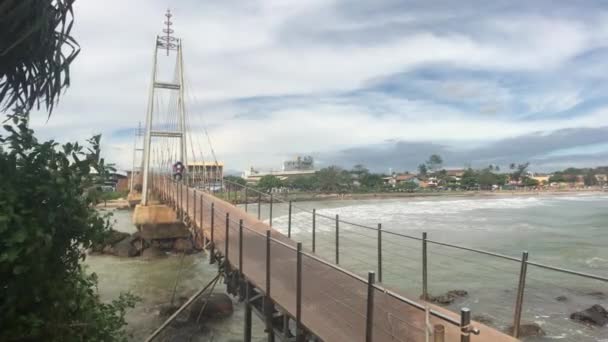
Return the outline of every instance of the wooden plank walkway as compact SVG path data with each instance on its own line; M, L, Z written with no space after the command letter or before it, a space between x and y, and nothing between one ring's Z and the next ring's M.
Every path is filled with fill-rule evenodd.
M243 273L248 280L262 289L266 289L266 231L271 230L271 249L270 298L295 318L296 308L296 243L245 211L208 193L181 186L181 193L175 184L162 177L153 177L153 188L160 197L182 208L197 228L208 239L213 238L216 247L224 256L228 245L228 259L233 267L238 268L239 234L239 221L243 223ZM338 268L306 251L302 257L302 322L305 327L326 342L365 341L367 291L368 287L365 279ZM420 308L412 305L413 301L383 286L376 286L374 297L373 342L398 341L425 341L425 314ZM431 315L431 324L442 324L445 328L445 341L461 341L461 332L458 324L460 316L443 308L432 306L435 311L444 315L449 320ZM479 335L470 335L470 341L509 342L517 339L474 321L472 325L481 331ZM212 205L214 213L212 230Z

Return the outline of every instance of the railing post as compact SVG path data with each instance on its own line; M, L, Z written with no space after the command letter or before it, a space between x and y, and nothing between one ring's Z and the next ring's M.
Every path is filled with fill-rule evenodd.
M271 285L271 230L266 230L266 261L265 265L266 269L266 284L264 304L266 331L268 335L268 342L274 342L274 334L272 320L272 305L270 301Z
M193 213L192 218L194 222L194 226L196 226L196 203L197 205L196 196L196 189L193 189Z
M378 275L378 282L382 283L382 224L378 222L378 226L377 251L377 257L378 265L377 264L378 271L377 269Z
M437 324L433 326L433 342L444 342L445 340L445 328L444 326L440 324Z
M259 221L261 218L261 194L258 194L258 200L257 213L257 217Z
M273 213L273 196L271 193L270 197L269 214L269 223L270 227L272 227Z
M288 238L291 238L291 234L292 216L292 202L290 199L288 209Z
M366 322L366 331L365 342L372 342L373 338L373 324L374 302L374 293L375 273L371 270L368 274L368 284L367 299Z
M202 193L200 196L200 228L203 234L203 238L204 236L204 196Z
M211 203L210 218L210 238L211 242L210 255L210 262L212 265L215 261L215 251L214 232L215 212L214 202Z
M304 337L302 325L301 320L302 292L302 243L298 241L297 246L297 253L296 276L296 331L296 342L304 342Z
M461 342L470 342L470 335L469 328L471 317L471 313L469 309L467 308L462 308L461 311L461 319L460 323L461 331Z
M427 233L423 231L422 236L422 297L424 301L428 300L428 277L427 268L428 264L427 255Z
M189 211L189 189L187 183L186 186L186 202L185 213L187 217L189 214L188 209Z
M339 216L337 213L335 216L335 262L337 266L339 263Z
M225 261L224 263L225 267L224 269L226 270L229 264L229 259L228 255L229 251L229 213L226 213L225 232Z
M517 293L515 309L513 325L513 337L519 338L519 330L520 326L523 303L525 286L527 272L527 268L528 252L524 251L522 255L519 279L518 289Z
M242 280L243 276L243 221L241 218L239 221L239 271L240 277Z
M312 252L315 253L316 247L316 209L313 209L312 212Z
M245 187L245 211L248 212L248 189L249 188Z
M244 342L251 342L252 332L252 308L250 299L251 297L251 288L247 282L246 284L246 290L245 288L246 296L245 314L244 323Z

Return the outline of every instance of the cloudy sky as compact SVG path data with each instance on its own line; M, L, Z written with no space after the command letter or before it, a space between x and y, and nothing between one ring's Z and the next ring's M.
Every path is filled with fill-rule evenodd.
M77 0L74 34L83 49L72 69L73 82L48 123L44 114L37 115L34 127L44 136L65 140L84 139L94 133L103 133L105 157L123 168L130 168L134 128L145 116L155 35L160 32L167 6L173 11L175 35L183 39L191 130L200 137L206 126L218 158L231 170L241 170L250 166L279 169L282 160L301 154L312 154L320 165L336 164L349 167L360 162L377 171L413 169L433 152L442 155L447 167L477 166L529 161L535 170L549 170L569 165L608 165L608 53L608 5L591 1L488 1L306 0L250 0L244 1L160 0ZM161 63L168 59L159 55Z

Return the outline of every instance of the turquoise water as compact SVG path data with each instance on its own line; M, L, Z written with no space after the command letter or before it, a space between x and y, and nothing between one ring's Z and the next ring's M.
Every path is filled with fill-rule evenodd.
M311 248L312 215L304 210L317 209L317 213L331 217L338 213L342 219L374 227L381 222L383 229L418 237L427 231L429 239L477 248L520 258L522 251L527 250L533 261L608 277L608 196L601 194L566 196L392 199L355 201L331 201L298 203L293 215L292 230L295 239L303 242L305 250ZM433 244L428 244L429 293L439 294L452 289L468 290L468 297L455 301L449 308L456 311L465 306L471 308L473 315L481 315L492 320L491 325L502 330L511 324L520 267L519 263ZM527 279L522 321L539 323L548 335L531 341L608 341L608 327L592 329L569 320L569 314L599 303L608 309L608 284L529 266ZM177 255L155 261L94 256L86 261L100 277L100 292L105 299L113 298L121 291L130 290L145 299L129 316L129 331L134 334L133 340L140 340L162 322L157 316L160 305L169 301L180 259ZM422 254L421 241L385 234L383 238L383 282L385 286L400 290L414 298L421 294ZM362 275L370 270L377 271L377 231L352 226L342 222L340 226L340 255L341 265ZM184 275L177 294L189 295L207 283L215 275L216 267L209 265L203 253L184 258ZM242 308L237 303L233 319L211 322L205 335L198 336L199 340L242 341ZM317 253L332 262L335 251L335 220L318 217L316 223ZM287 206L275 203L273 226L287 233ZM116 228L132 231L130 212L115 212ZM256 325L254 334L259 341L265 339L260 321L254 318ZM557 296L567 296L566 302L556 301ZM261 209L263 215L267 215L269 207L265 205ZM257 208L250 204L249 209L255 213Z

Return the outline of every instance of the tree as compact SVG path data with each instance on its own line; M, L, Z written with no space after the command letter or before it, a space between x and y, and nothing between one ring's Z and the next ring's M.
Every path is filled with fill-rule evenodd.
M428 171L427 168L428 167L424 164L420 164L418 167L418 171L420 176L426 176Z
M1 16L0 25L0 80L0 108L7 110L14 106L22 109L27 112L36 105L40 107L41 102L48 109L50 114L63 89L70 84L69 69L70 63L75 59L79 52L78 43L70 36L73 20L73 0L22 0L18 1L4 1L0 7Z
M263 190L263 191L270 192L274 189L277 189L283 186L282 181L277 177L273 175L264 175L259 181L257 185L257 187Z
M594 186L598 184L597 178L595 176L594 172L591 170L589 170L584 176L584 184L587 186Z
M9 134L0 136L0 143L6 147L0 153L0 323L0 341L85 341L104 341L127 340L122 329L126 323L124 317L127 308L133 307L136 298L128 294L121 295L118 299L108 304L102 302L96 292L97 279L95 274L87 274L81 263L86 257L85 250L103 239L110 229L109 220L101 216L93 207L87 192L104 172L104 164L99 151L100 136L93 137L89 142L91 146L87 152L79 143L68 143L61 146L54 141L38 142L28 124L28 115L21 113L9 116L10 122L3 127ZM97 170L97 175L92 174L91 169Z
M378 174L371 174L367 173L369 174L364 174L360 179L360 181L361 185L367 188L372 189L376 189L382 187L384 183L383 180L382 176Z
M493 173L491 172L489 168L488 169L482 170L478 175L478 181L477 181L479 185L482 189L491 189L493 185L497 184L497 176Z
M245 179L244 178L230 175L224 177L224 180L228 182L228 183L235 184L242 186L246 186L247 183Z
M418 184L412 181L405 181L407 182L403 182L399 183L398 188L408 192L412 192L418 188Z
M349 173L344 171L340 167L336 166L330 166L320 170L316 172L316 178L318 182L318 186L319 190L329 192L336 192L348 188L351 181Z
M315 189L315 186L317 182L316 180L316 176L302 176L300 177L296 177L289 181L288 185L290 188L297 189L303 191L310 191Z
M356 164L351 171L354 174L361 176L369 173L369 169L365 168L365 166L361 164Z
M442 157L436 154L432 154L434 155L431 155L426 163L428 169L432 172L434 172L438 170L441 166L443 162Z
M465 189L473 189L477 187L478 183L477 176L475 172L472 168L468 168L463 174L461 178L461 186Z
M511 178L516 181L520 181L525 173L527 168L528 168L529 164L527 161L526 163L515 166L515 164L511 164L510 168L515 171L511 173Z
M522 184L526 187L536 187L540 184L538 180L528 177L524 177L522 181Z

